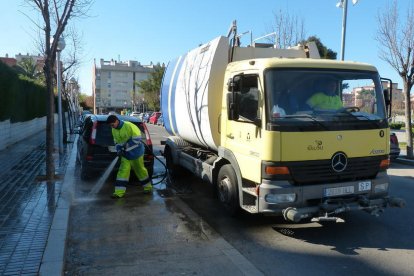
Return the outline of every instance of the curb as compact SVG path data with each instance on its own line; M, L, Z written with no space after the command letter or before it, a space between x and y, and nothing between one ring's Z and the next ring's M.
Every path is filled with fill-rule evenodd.
M414 160L409 159L401 157L399 157L395 159L391 161L391 162L395 161L394 162L407 165L414 166Z
M63 275L64 269L65 249L69 220L70 210L72 199L72 191L74 178L73 177L75 170L76 162L76 147L78 136L76 136L66 170L61 192L57 201L57 205L48 237L46 246L39 271L39 275Z

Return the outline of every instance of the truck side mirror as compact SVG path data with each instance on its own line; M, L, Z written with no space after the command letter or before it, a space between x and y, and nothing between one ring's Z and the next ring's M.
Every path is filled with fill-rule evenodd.
M384 89L383 91L385 102L387 106L390 104L390 100L389 91L388 89Z
M227 116L229 120L238 120L239 118L239 100L240 102L239 94L237 93L227 93Z
M392 99L393 87L393 83L391 79L385 78L381 78L381 81L384 82L388 82L388 88L384 89L383 90L383 94L386 107L387 114L388 118L391 118L392 110Z
M239 76L235 76L234 78L230 78L227 83L227 89L229 92L236 91L240 91L241 77Z
M387 114L388 117L391 118L391 97L388 89L384 89L383 92L386 108Z

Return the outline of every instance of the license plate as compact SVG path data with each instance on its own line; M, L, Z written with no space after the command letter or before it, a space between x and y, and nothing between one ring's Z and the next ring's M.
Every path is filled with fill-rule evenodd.
M362 181L364 182L359 182L358 187L358 191L370 191L371 189L371 181Z
M324 196L327 197L337 196L342 195L353 194L354 192L354 186L347 186L343 187L327 188L324 191Z
M115 147L116 146L108 146L108 150L111 152L116 152Z

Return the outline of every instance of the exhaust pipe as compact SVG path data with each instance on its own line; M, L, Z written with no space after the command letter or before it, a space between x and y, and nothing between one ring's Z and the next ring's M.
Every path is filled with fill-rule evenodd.
M310 207L297 209L292 207L288 207L282 211L284 219L290 221L294 222L298 222L303 219L308 218L314 216L312 215L319 212L319 207Z

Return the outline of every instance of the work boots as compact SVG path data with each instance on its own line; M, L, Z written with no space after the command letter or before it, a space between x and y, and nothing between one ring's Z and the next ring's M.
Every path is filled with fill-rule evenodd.
M120 198L124 197L126 191L126 187L124 187L116 186L114 192L111 196L111 198L117 199Z
M153 186L152 186L151 182L146 183L148 184L143 185L143 192L146 194L151 194L153 190Z

